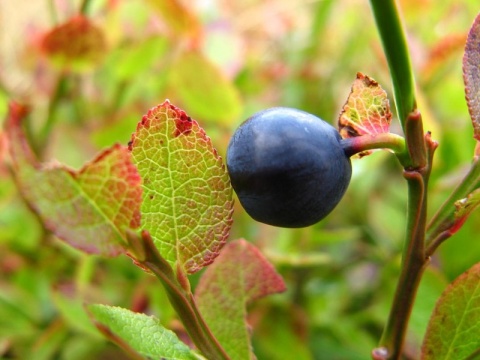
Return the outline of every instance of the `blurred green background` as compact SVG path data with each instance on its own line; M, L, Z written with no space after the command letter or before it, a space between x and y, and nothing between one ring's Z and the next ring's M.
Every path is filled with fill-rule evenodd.
M257 110L280 105L305 109L334 124L358 70L376 79L393 98L389 74L367 0L193 0L90 0L87 15L98 31L89 38L96 41L90 58L87 47L62 64L45 46L45 34L78 13L80 1L66 0L0 1L0 118L3 123L9 99L27 102L33 107L28 129L39 156L46 161L56 159L77 169L102 148L117 142L126 144L144 112L167 98L201 123L222 156L234 129ZM285 278L289 290L251 305L249 319L253 329L254 349L259 359L347 359L367 359L379 338L388 313L399 270L406 212L406 188L401 168L390 153L380 152L353 162L354 174L345 198L327 219L307 229L279 229L253 222L237 203L231 238L243 237L259 246ZM83 303L102 303L116 305L158 316L167 327L183 332L158 282L133 265L127 257L111 259L85 256L46 232L21 199L10 176L4 141L0 141L0 357L6 359L122 359L126 356L100 336L83 310ZM471 125L464 97L461 64L466 33L480 8L477 0L398 0L402 11L418 87L418 100L427 128L440 143L431 180L429 211L432 215L468 167L474 148ZM457 235L440 247L423 279L409 329L406 358L415 359L433 306L448 282L480 260L480 222L475 214ZM392 131L400 131L395 122Z

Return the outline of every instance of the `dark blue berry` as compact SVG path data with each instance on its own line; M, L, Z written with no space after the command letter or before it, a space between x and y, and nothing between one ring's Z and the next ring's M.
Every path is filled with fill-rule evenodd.
M345 193L351 177L351 162L340 144L341 137L336 129L326 122L315 116L300 110L279 107L265 110L254 115L244 122L235 132L229 144L227 152L227 166L233 187L237 194L242 205L250 216L260 222L276 226L293 228L304 227L317 223L333 210Z

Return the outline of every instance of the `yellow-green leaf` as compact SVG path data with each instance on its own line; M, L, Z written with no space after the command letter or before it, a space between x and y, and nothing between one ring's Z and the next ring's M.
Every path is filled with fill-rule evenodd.
M182 360L196 360L201 359L188 346L180 341L175 333L163 327L155 317L133 312L129 310L117 307L95 304L87 307L98 329L128 353L140 354L149 359Z
M190 35L195 40L199 39L202 33L202 28L196 14L191 10L192 6L188 6L179 0L147 0L151 5L162 17L172 32L176 35Z
M149 231L159 252L175 268L180 265L189 273L193 273L212 262L219 253L225 242L231 226L233 209L232 190L227 172L221 158L213 147L210 140L201 127L182 110L166 102L151 109L137 126L137 131L133 134L130 149L142 180L143 191L142 216L142 228Z

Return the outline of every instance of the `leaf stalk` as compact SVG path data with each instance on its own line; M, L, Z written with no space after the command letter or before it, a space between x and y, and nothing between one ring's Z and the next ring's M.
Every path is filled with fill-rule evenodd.
M451 231L455 218L455 202L468 196L473 191L480 186L480 157L475 157L469 170L459 184L441 206L428 224L427 229L426 243L427 249L427 254L431 255L439 245L455 233Z
M133 253L134 261L138 261L139 265L149 270L160 280L166 291L168 297L171 303L181 320L190 337L199 350L206 358L214 360L229 360L229 357L209 328L199 311L192 293L186 291L184 286L178 282L177 277L171 266L159 253L153 242L152 238L147 231L143 231L141 237L137 236L136 238L129 234L128 239L132 250L138 249L138 244L134 243L141 241L144 247L142 252L143 258L137 259Z

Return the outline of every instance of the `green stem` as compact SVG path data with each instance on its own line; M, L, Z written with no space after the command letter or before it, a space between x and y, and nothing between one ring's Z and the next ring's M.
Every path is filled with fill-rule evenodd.
M372 352L372 359L400 359L401 353L409 319L422 274L428 263L428 258L425 253L426 216L427 208L427 186L430 173L433 154L437 144L431 140L430 135L424 136L422 118L416 107L414 78L411 66L409 54L403 28L395 0L370 0L371 5L389 67L392 79L397 114L405 134L406 146L408 150L409 160L401 162L405 169L404 175L408 183L408 203L406 237L400 276L387 323L380 341L380 347Z
M389 66L392 79L396 106L399 118L403 128L405 128L404 123L407 117L416 106L414 80L408 49L398 11L394 0L370 0L371 5L377 26L382 42Z
M409 202L408 207L407 234L406 245L403 252L401 271L389 316L384 332L380 341L380 347L386 350L384 359L399 359L400 357L407 328L409 319L420 280L428 261L424 254L424 239L426 219L426 180L424 176L417 171L404 172L408 183Z
M438 144L431 139L428 133L424 139L424 146L426 151L425 166L417 169L405 170L404 174L408 185L408 197L406 243L402 259L401 271L389 317L380 342L380 347L373 352L372 356L374 360L396 359L400 358L410 316L422 275L429 262L429 258L426 254L425 247L425 241L427 210L427 188L430 175L434 152Z
M178 281L173 270L170 265L158 252L150 236L145 232L141 238L143 249L141 249L136 239L129 235L129 241L132 246L132 250L139 255L135 260L145 267L152 271L162 283L167 293L169 300L176 311L192 340L205 357L212 360L229 360L229 357L211 331L201 315L197 307L192 293L185 290Z
M59 76L56 83L55 88L53 93L48 107L47 118L43 127L41 130L37 141L32 142L35 146L35 151L39 156L41 158L42 153L45 149L50 137L50 135L57 119L57 113L58 107L62 99L67 92L68 88L68 82L69 78L66 73L62 72Z

